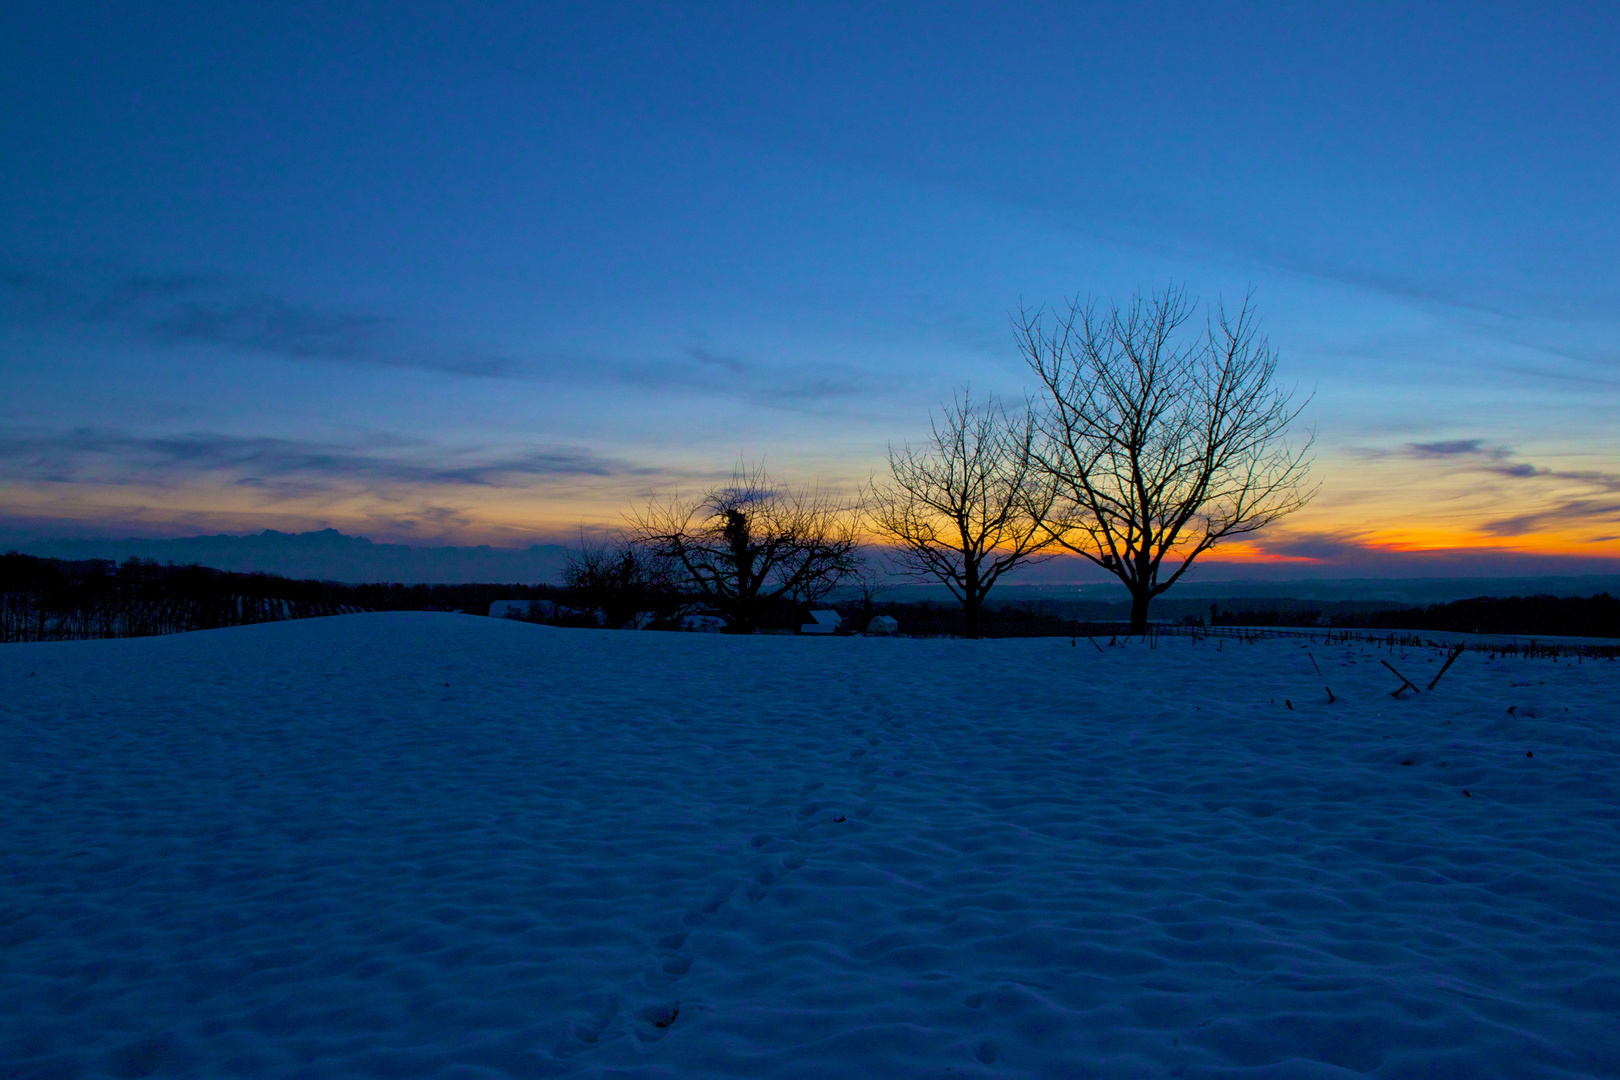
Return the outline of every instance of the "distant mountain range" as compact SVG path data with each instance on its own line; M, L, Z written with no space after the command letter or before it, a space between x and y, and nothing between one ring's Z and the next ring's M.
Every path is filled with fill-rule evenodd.
M568 549L552 543L520 549L471 546L418 547L380 543L330 529L294 534L270 530L247 536L216 535L168 539L71 539L10 541L0 534L0 553L10 548L33 556L73 560L110 559L120 562L133 557L183 565L194 563L226 571L271 573L287 577L359 583L390 582L439 584L484 583L559 584Z

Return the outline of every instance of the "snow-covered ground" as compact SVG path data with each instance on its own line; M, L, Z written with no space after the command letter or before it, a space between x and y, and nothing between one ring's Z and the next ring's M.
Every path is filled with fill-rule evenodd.
M169 637L0 647L0 1077L680 1077L1615 1077L1620 1065L1620 663L1460 659L1433 692L1394 700L1386 659L1422 686L1438 668L1435 654L1279 641L1096 648L1062 639L987 642L715 636L569 630L449 614L390 613L307 620Z

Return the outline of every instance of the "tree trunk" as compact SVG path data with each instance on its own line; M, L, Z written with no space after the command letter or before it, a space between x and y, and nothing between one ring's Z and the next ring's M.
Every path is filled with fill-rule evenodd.
M980 616L983 600L983 591L980 586L979 564L976 558L969 557L965 560L963 588L964 638L977 640L980 636Z
M752 634L758 626L760 620L756 605L740 599L728 610L722 609L722 614L726 619L726 625L722 628L721 633L747 635Z
M1147 616L1150 594L1145 590L1132 592L1132 603L1129 629L1128 633L1132 636L1145 635L1147 628Z

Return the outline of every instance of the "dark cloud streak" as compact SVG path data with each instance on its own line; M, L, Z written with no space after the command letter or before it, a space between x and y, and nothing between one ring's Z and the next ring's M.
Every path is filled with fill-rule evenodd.
M1404 450L1394 454L1376 450L1366 451L1361 456L1371 459L1385 459L1395 456L1418 460L1457 460L1464 471L1476 471L1511 479L1542 479L1584 484L1606 492L1620 492L1620 475L1590 470L1563 470L1538 467L1529 462L1513 461L1514 452L1511 448L1487 446L1482 439L1464 439L1427 443L1408 443Z
M1578 498L1559 501L1551 506L1485 523L1481 528L1489 535L1506 537L1530 534L1550 528L1620 523L1620 501Z
M850 399L873 393L872 379L864 372L844 364L828 363L794 366L770 365L740 357L713 353L701 348L687 348L682 359L671 362L632 362L605 366L616 381L652 390L705 392L766 407L797 410L821 401Z
M1349 576L1414 575L1446 577L1479 573L1493 574L1620 573L1620 559L1600 556L1549 554L1491 547L1409 550L1380 545L1359 531L1292 532L1279 528L1256 535L1255 545L1264 555L1310 562L1299 567L1314 575L1333 573ZM1531 529L1498 532L1504 538ZM1251 566L1240 562L1222 567Z
M37 326L73 326L127 336L165 348L219 349L296 361L364 367L420 370L455 376L569 384L606 382L658 392L680 391L739 400L762 407L801 411L819 402L845 400L873 392L870 376L850 366L833 363L776 365L691 346L674 358L654 360L555 355L522 361L469 348L426 348L398 344L404 329L390 316L303 305L249 290L223 276L203 274L47 275L24 269L0 268L0 320Z
M132 275L111 278L51 276L15 269L0 271L0 316L14 322L84 326L127 335L163 346L222 348L294 360L390 368L410 368L471 377L510 377L515 365L507 358L469 352L441 354L413 352L394 343L397 321L381 315L301 305L247 290L219 275Z
M1486 453L1482 449L1482 440L1476 439L1452 440L1429 443L1420 443L1408 444L1408 449L1411 456L1422 458L1439 458Z
M1515 452L1509 447L1487 445L1484 439L1473 438L1408 444L1400 451L1367 450L1358 455L1373 460L1399 458L1421 461L1445 461L1455 463L1454 471L1480 473L1511 480L1562 486L1562 493L1543 504L1485 522L1481 527L1484 534L1500 537L1524 536L1549 529L1588 526L1620 522L1620 504L1609 497L1620 493L1620 474L1589 470L1563 470L1540 467L1528 462L1512 460ZM1583 494L1569 494L1577 486L1589 489ZM1266 549L1277 554L1291 554L1280 547Z
M576 448L544 448L489 454L379 438L364 446L205 433L145 437L111 429L81 428L70 431L46 433L0 432L0 478L33 482L167 485L212 476L231 477L230 483L290 496L315 493L346 485L415 485L461 487L518 488L543 479L658 475L661 470L633 465Z

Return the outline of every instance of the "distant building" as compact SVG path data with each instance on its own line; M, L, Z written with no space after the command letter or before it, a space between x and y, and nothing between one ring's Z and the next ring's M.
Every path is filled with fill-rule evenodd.
M709 614L693 614L682 617L680 625L682 630L712 633L717 633L723 630L727 624L725 619L719 615Z
M835 632L841 623L841 616L835 610L814 610L809 613L814 622L803 624L800 629L800 634L831 634Z
M491 618L538 619L555 617L557 606L550 600L497 600L491 604L488 614Z
M866 633L870 635L891 635L897 633L899 628L898 622L893 616L881 615L873 618L868 625Z

